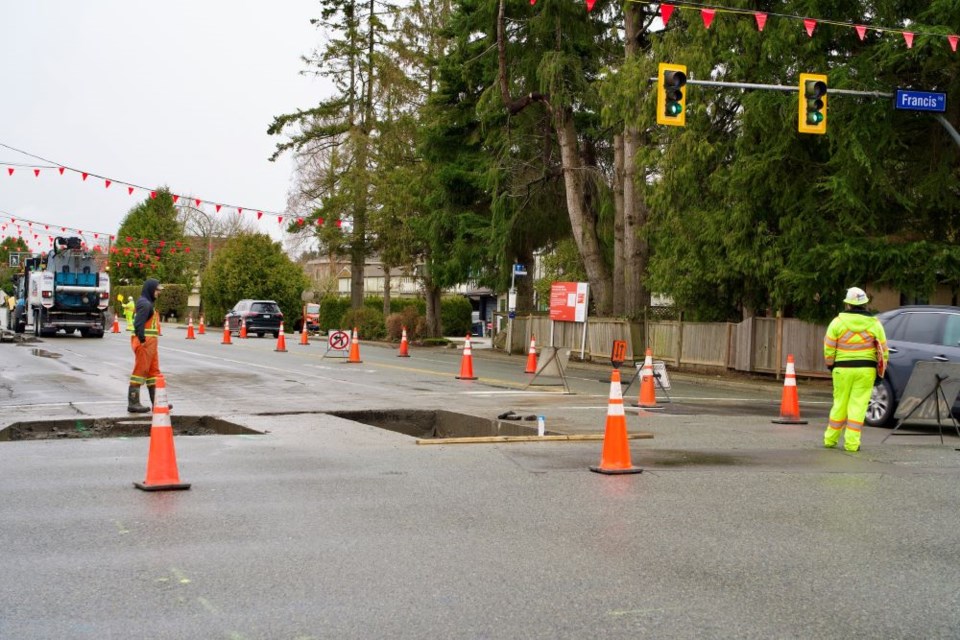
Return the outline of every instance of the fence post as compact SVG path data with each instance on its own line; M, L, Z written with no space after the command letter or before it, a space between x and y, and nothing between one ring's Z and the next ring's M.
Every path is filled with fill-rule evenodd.
M681 310L678 316L677 350L677 358L676 356L677 367L679 368L681 364L682 355L683 333L683 311Z
M782 309L777 311L776 322L775 354L776 360L775 373L776 371L776 380L781 380L781 363L783 359L782 348L783 350L783 318Z

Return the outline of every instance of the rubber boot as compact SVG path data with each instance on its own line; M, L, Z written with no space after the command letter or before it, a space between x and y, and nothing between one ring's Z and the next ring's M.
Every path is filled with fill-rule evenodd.
M147 413L151 409L140 404L140 385L130 385L128 389L128 413Z
M151 402L151 406L155 405L155 386L147 386ZM167 408L172 410L173 404L168 402Z

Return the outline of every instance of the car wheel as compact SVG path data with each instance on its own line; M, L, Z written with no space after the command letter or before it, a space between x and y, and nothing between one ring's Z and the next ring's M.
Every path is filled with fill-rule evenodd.
M896 404L892 387L887 379L884 378L874 385L868 405L865 421L867 425L875 427L891 426Z

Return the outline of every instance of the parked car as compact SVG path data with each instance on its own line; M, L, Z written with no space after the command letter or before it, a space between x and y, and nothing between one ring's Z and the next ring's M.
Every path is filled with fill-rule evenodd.
M278 338L281 324L283 320L283 315L277 303L271 300L255 300L245 299L238 302L226 316L226 321L230 331L239 334L241 326L241 321L245 322L248 335L255 333L258 337L262 337L267 333L272 333L274 338Z
M894 413L902 397L915 364L920 361L943 362L960 362L960 307L944 306L907 306L881 313L877 317L884 326L890 352L890 358L884 377L875 384L864 422L871 426L892 426ZM960 415L960 402L952 407L955 414Z
M319 331L319 319L320 305L315 303L309 303L305 305L306 309L306 314L307 328L308 332L315 332ZM304 320L302 315L294 321L294 331L300 332ZM301 314L303 310L301 309Z

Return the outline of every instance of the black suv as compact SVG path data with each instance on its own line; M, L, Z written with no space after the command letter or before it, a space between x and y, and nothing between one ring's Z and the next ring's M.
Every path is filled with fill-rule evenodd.
M960 362L960 307L944 306L906 306L876 315L884 327L890 352L890 358L884 378L875 384L868 408L865 422L871 426L892 425L892 418L916 363L920 361L943 362ZM960 402L952 407L955 414L960 413Z
M283 315L277 303L271 300L252 300L246 299L238 302L231 311L227 312L226 319L229 330L239 335L242 320L246 325L248 334L256 333L258 337L263 337L265 333L272 333L274 338L278 338L281 324L283 320Z

